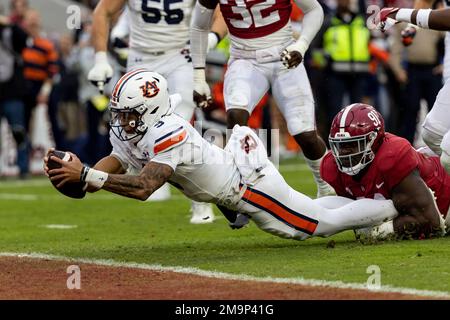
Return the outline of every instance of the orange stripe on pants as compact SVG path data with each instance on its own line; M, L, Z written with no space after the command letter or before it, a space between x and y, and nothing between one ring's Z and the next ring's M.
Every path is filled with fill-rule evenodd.
M283 220L295 227L304 230L308 233L313 234L317 227L317 223L304 219L290 212L272 200L258 193L252 192L251 190L247 189L242 197L250 202L254 203L263 208L269 213L275 214Z

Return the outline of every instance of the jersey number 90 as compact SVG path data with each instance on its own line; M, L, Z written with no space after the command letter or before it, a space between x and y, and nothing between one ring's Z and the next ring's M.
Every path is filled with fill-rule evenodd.
M153 7L149 7L148 5L150 1L160 3L161 0L142 0L142 17L145 22L154 24L159 23L163 16L167 24L179 24L183 20L184 16L182 9L170 9L170 5L174 3L182 2L184 0L163 0L163 5L164 9L163 10Z

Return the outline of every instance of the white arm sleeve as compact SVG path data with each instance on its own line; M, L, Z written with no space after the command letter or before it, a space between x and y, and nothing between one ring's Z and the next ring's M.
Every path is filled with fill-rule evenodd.
M323 10L321 6L317 0L295 0L295 2L298 6L304 13L304 18L303 18L301 35L297 42L304 49L302 53L303 56L310 44L320 29L322 25L324 19L324 15Z
M194 7L191 22L191 30L190 34L191 42L191 55L193 63L193 68L204 68L205 66L206 55L208 46L208 37L211 26L214 9L209 9L205 7L197 1Z

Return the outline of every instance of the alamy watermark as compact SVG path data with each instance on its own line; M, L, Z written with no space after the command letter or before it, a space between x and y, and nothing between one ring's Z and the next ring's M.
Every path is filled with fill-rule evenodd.
M66 10L66 13L68 16L66 20L66 25L69 30L72 30L81 29L82 19L82 14L80 6L76 5L69 5Z
M366 272L366 273L371 275L368 278L366 283L367 289L372 290L380 290L381 288L381 270L379 266L377 265L371 265L367 267Z
M79 266L77 265L71 265L67 267L67 269L66 273L70 276L67 278L66 285L69 290L71 290L75 289L80 290L81 288L81 271Z

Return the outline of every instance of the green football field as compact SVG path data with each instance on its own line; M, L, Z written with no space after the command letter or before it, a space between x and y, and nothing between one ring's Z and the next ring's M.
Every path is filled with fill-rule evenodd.
M373 264L381 269L381 285L386 286L450 292L450 237L431 240L382 242L375 244L362 244L354 240L353 232L348 231L329 238L310 239L303 242L281 239L261 231L253 225L240 230L230 230L226 221L216 209L217 220L212 224L194 225L189 223L190 202L173 188L173 200L161 202L142 202L121 197L103 191L88 195L84 200L73 200L60 195L46 178L36 178L29 181L0 181L0 252L25 253L39 253L80 258L111 259L119 261L191 267L215 271L264 277L301 278L365 284L368 278L367 268ZM298 190L311 196L315 196L315 186L311 174L303 163L295 161L281 163L280 169L289 184ZM49 229L49 225L62 225L77 226L70 229ZM334 248L327 246L331 239L336 242Z

